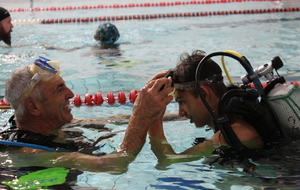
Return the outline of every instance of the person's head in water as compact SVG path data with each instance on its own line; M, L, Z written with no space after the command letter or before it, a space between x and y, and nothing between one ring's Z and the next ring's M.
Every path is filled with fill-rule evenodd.
M10 46L11 44L11 34L13 26L11 22L11 18L9 13L5 8L1 7L0 8L0 42L1 40L5 43Z
M106 22L99 25L94 36L94 39L101 42L103 44L113 44L119 39L120 35L118 30L116 26L108 22Z

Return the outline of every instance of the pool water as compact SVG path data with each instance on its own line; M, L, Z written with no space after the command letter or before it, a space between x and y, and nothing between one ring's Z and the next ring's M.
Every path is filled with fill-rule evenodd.
M15 22L12 35L12 48L6 48L4 43L0 41L0 95L4 94L5 82L16 68L32 63L39 55L44 57L61 62L62 75L67 85L76 95L80 95L83 100L86 93L94 94L101 91L105 99L107 92L113 92L115 96L123 90L128 98L130 90L138 90L143 87L148 80L159 71L174 68L181 53L201 49L208 53L230 50L236 51L246 56L254 68L270 61L274 56L280 56L284 63L284 67L280 69L279 73L285 76L288 81L300 81L299 67L300 53L299 43L300 39L300 12L290 12L194 17L179 17L171 18L124 20L112 21L118 28L121 35L116 48L111 50L101 49L99 44L92 38L97 27L101 22L43 24L31 23L27 20L95 17L106 16L178 13L229 10L262 9L289 7L300 7L300 2L294 1L253 1L188 5L141 7L127 8L83 9L56 11L37 11L11 12L12 18ZM77 172L72 182L65 184L70 188L113 189L253 189L291 189L299 187L299 148L296 142L291 145L289 149L284 148L281 155L275 155L273 160L263 162L257 167L257 171L262 177L248 175L238 168L225 167L217 164L211 166L205 163L205 158L191 162L174 164L164 169L157 167L157 159L151 150L148 141L134 162L129 165L128 172L118 175L83 171ZM164 126L167 138L176 152L180 152L191 146L196 137L211 137L212 131L196 128L187 121L177 121L165 122ZM8 1L0 0L1 6L10 9L37 7L57 7L95 5L101 4L106 5L120 4L118 1L104 1L88 0L83 2L74 0L62 1L55 0L49 1L44 0L34 1L12 0ZM128 100L125 105L121 105L117 102L112 106L105 103L100 106L87 106L73 107L73 114L75 118L99 118L131 113L132 105ZM100 142L104 145L100 150L108 153L114 151L122 140L124 133L119 133L115 136ZM236 82L241 82L239 77L247 73L238 63L229 62L227 66L230 73ZM105 126L115 131L125 130L128 124L118 124L110 123ZM12 110L2 111L0 118L3 125L12 114ZM167 108L167 113L177 113L177 104L173 101ZM90 138L94 138L94 131L86 129L84 134ZM138 3L144 3L148 1L134 1L126 0L121 4ZM5 155L1 155L1 162L5 159ZM163 2L175 2L169 0ZM152 2L162 2L157 0Z

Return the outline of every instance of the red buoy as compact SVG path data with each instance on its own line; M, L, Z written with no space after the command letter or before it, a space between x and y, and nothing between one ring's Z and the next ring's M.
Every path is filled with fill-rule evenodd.
M95 94L92 99L95 105L99 106L103 104L104 101L101 93L99 92Z
M107 95L107 103L112 106L113 105L115 104L115 100L114 96L112 92L108 92Z
M93 104L92 99L92 95L90 93L86 93L85 98L85 99L84 103L88 106L92 106Z
M292 84L293 84L297 86L298 87L300 87L299 83L297 81L293 81L289 83Z
M73 102L74 106L79 107L82 105L82 101L80 95L75 95L74 98Z
M129 99L131 103L134 103L136 99L137 95L137 90L131 90L129 95Z
M124 91L120 91L118 94L118 102L122 105L124 105L126 102L126 97Z

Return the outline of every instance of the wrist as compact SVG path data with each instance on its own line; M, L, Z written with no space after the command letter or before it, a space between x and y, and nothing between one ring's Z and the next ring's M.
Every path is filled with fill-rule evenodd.
M149 136L150 141L152 141L163 142L167 140L163 137L161 137Z

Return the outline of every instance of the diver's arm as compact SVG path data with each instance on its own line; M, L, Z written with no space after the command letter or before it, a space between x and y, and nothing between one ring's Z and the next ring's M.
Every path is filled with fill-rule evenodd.
M176 153L172 147L168 142L166 138L164 133L162 121L160 120L156 120L156 121L152 123L148 131L149 139L150 139L151 149L156 156L158 160L158 162L161 167L165 167L171 164L175 163L192 161L197 160L203 157L203 156L207 156L211 155L214 150L220 146L220 144L215 142L211 140L206 141L195 146L191 147L184 151L180 153Z
M171 145L168 143L164 134L162 119L160 118L157 119L157 120L153 122L149 128L148 133L150 141L151 147L151 149L156 156L160 165L166 166L170 164L171 164L170 161L167 156L168 154L170 155L174 155L176 154Z
M254 127L245 121L238 117L233 117L234 123L231 124L231 126L233 130L239 139L247 148L252 149L260 149L264 147L264 143L263 141ZM228 143L227 143L225 138L221 132L219 131L218 131L212 136L211 140L224 146L228 146Z
M12 157L12 165L17 166L19 164L25 164L28 166L61 167L73 168L86 171L101 171L119 173L125 172L129 163L133 161L142 148L145 142L148 129L151 123L155 121L163 113L168 103L172 101L173 97L169 95L173 90L170 83L171 81L166 78L161 78L146 85L140 92L134 104L132 115L122 143L121 143L120 148L116 152L99 157L83 154L76 152L53 152L30 148L20 148L14 155L10 154ZM162 90L160 90L162 86L166 87Z
M211 139L192 147L187 149L180 153L175 153L172 147L168 142L163 131L163 127L161 122L158 121L149 128L148 132L150 139L151 148L154 153L157 157L160 165L166 166L174 163L191 161L196 160L204 156L208 156L212 155L213 151L217 148L221 146L228 146L228 145L223 135L218 130L211 138ZM232 124L232 128L243 144L247 147L251 149L258 149L263 148L263 142L253 126L240 119L235 119L236 122Z
M132 151L138 148L144 144L147 132L151 124L155 121L162 115L163 115L167 105L171 102L173 98L170 94L173 90L171 86L171 81L165 77L160 79L156 80L149 83L143 88L141 90L134 104L132 115L130 118L129 124L123 141L120 147L120 150L128 152L128 151ZM166 88L160 90L163 85Z
M150 135L149 140L150 138L151 149L154 153L158 159L158 161L159 165L165 167L169 165L174 163L187 162L198 160L204 156L208 156L212 155L213 151L220 146L219 144L214 142L210 140L208 140L195 146L191 147L184 151L180 153L176 153L168 142L166 138L158 138Z
M48 151L37 149L24 147L18 150L10 151L9 155L11 161L10 166L17 167L27 167L31 166L50 167L57 167L74 168L78 170L94 172L107 172L115 174L126 173L128 164L132 162L135 158L136 153L130 154L123 152L116 152L99 157L94 156L80 153L76 152L64 152ZM135 150L138 152L141 150Z

